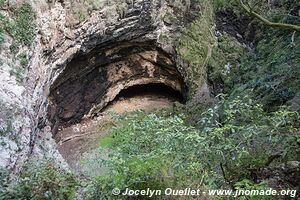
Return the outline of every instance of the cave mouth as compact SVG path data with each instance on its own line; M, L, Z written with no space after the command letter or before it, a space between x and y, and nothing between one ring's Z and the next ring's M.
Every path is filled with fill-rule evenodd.
M125 112L129 112L137 110L152 111L164 108L170 107L174 102L178 102L184 104L185 100L184 96L179 92L175 90L171 87L160 83L148 83L150 84L135 85L130 87L126 89L121 90L119 94L115 98L115 99L108 103L106 107L103 108L103 112L109 111L114 112L121 114Z
M99 147L99 140L106 135L114 122L108 112L111 111L120 114L137 110L152 111L170 107L175 102L185 103L188 90L184 77L177 67L176 62L176 55L165 52L155 41L145 41L141 42L127 41L96 47L88 52L79 52L64 66L57 73L53 75L55 78L50 87L50 92L48 100L48 122L51 127L53 136L58 145L58 149L61 154L73 169L80 169L79 161Z
M175 103L173 102L185 103L184 95L178 91L173 89L173 88L162 83L150 83L144 84L134 85L121 90L112 101L107 104L94 118L83 120L79 123L60 129L55 136L55 139L58 145L58 150L69 165L73 169L80 174L81 173L90 173L90 166L84 164L86 160L93 159L96 155L106 158L105 153L100 153L95 150L99 147L99 141L103 141L103 138L110 134L110 128L115 125L115 119L111 117L111 113L122 114L133 112L137 110L142 110L147 113L160 110L165 108L169 108ZM102 171L103 169L97 167L98 171Z
M108 105L112 105L117 100L121 98L128 98L134 96L147 96L146 93L154 98L163 98L168 99L172 102L178 101L184 103L187 92L187 87L183 77L177 68L174 55L167 53L162 49L153 41L145 42L126 42L99 47L87 53L78 53L62 70L51 85L48 101L48 122L51 127L54 138L59 129L69 127L80 122L85 119L91 119L97 117Z
M147 96L147 95L156 97L155 96L159 97L159 96L170 99L170 100L177 101L181 103L182 103L186 102L182 94L169 86L165 85L161 83L148 83L150 84L136 85L132 86L126 89L121 90L121 91L115 98L111 103L112 103L119 100L123 98L132 98L136 96Z

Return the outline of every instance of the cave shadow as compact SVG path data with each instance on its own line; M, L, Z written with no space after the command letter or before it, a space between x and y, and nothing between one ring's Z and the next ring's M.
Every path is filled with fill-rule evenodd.
M186 100L183 94L178 91L173 89L173 88L162 83L150 83L148 84L134 85L120 91L116 97L105 106L102 110L104 110L108 107L109 107L118 101L120 101L124 99L130 99L139 96L149 97L153 99L158 98L164 98L168 99L173 102L178 102L182 104L185 104Z

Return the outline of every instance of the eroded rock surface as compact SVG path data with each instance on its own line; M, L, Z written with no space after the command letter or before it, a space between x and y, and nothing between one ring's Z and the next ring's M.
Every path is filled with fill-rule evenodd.
M55 128L60 124L71 124L79 121L85 114L87 117L95 115L106 105L115 98L120 91L134 85L140 85L152 83L162 83L183 94L186 93L186 87L182 77L176 68L174 61L151 41L150 43L118 44L117 46L103 49L97 49L85 56L76 58L67 65L66 70L62 73L54 84L50 95L49 118Z
M53 139L48 136L52 134L57 117L70 123L74 117L91 116L113 99L122 88L126 88L132 85L150 83L163 83L180 92L184 91L183 77L184 71L183 63L177 63L175 44L180 32L185 25L193 20L199 11L197 5L187 5L187 1L183 1L183 7L174 6L173 1L133 0L135 1L104 1L104 5L88 11L88 17L80 22L71 17L69 11L72 6L71 1L51 1L50 4L45 1L32 2L37 18L36 37L29 51L29 62L25 80L19 90L15 90L18 83L13 83L7 90L2 98L6 99L12 98L18 101L11 106L22 108L18 115L22 119L14 132L22 135L20 143L24 145L15 144L17 150L4 152L7 159L0 165L4 167L16 168L19 155L25 157L32 156L52 158L63 164L58 153ZM73 101L65 97L69 95L74 95ZM13 95L8 94L13 91L22 91ZM130 76L126 81L124 76ZM20 160L20 165L24 162ZM84 103L80 102L84 99Z

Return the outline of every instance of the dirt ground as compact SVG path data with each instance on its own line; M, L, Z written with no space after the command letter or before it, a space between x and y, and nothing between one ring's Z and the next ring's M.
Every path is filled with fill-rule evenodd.
M78 173L85 171L85 167L84 160L88 160L91 159L98 153L96 149L99 147L101 139L109 133L110 129L114 124L114 120L110 117L110 113L122 114L126 112L131 112L140 109L150 112L159 109L170 107L176 100L175 98L168 95L156 94L142 94L131 96L116 97L118 98L109 104L99 115L97 118L91 119L84 119L81 123L73 125L69 127L60 129L55 138L58 144L58 148L60 152L65 159L73 170ZM108 155L104 151L103 156Z

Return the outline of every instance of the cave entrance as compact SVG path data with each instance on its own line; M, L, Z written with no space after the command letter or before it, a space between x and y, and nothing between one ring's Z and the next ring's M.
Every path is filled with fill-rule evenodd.
M176 102L184 103L185 101L184 97L180 92L173 89L173 88L162 83L150 83L148 84L134 85L120 91L116 97L110 102L99 112L97 116L92 119L83 120L79 123L63 128L61 128L55 136L58 146L59 151L68 163L71 168L80 173L83 172L92 171L83 164L85 160L93 159L94 156L99 156L99 152L95 151L99 145L99 141L109 133L109 129L114 126L115 121L110 117L110 113L124 114L126 112L131 112L139 109L148 112L170 107ZM105 157L107 152L104 152L102 156L101 152L101 157ZM96 170L100 171L103 169L98 169Z
M104 46L98 46L88 52L80 52L74 56L70 62L61 68L58 74L53 74L56 78L51 85L48 104L48 122L52 129L53 136L57 142L59 151L73 169L77 169L79 162L86 154L99 146L99 139L105 135L112 126L112 120L108 113L110 111L118 113L130 112L139 109L147 111L169 107L175 102L184 103L187 92L187 87L185 83L184 78L177 68L174 55L169 54L159 47L154 41L140 42L130 42L108 44Z
M48 111L48 120L55 136L60 127L67 127L79 123L84 119L89 119L99 115L100 112L118 96L149 92L160 96L164 94L181 102L183 101L187 92L187 88L183 77L177 68L173 57L161 49L152 41L138 43L134 42L130 43L126 42L109 46L101 47L97 47L92 51L85 54L78 54L68 63L52 84L50 88Z
M152 83L148 84L140 85L135 85L123 90L116 96L115 100L117 100L121 98L130 98L141 95L148 95L161 96L167 98L169 98L175 101L179 101L180 103L184 103L184 99L181 93L168 86L161 83Z
M115 112L121 114L125 112L130 112L139 109L143 110L148 111L156 110L166 108L170 106L175 102L184 103L185 99L181 93L168 86L161 83L149 83L151 84L135 85L130 87L126 89L124 89L116 96L114 100L109 103L103 110L105 113L106 111Z

